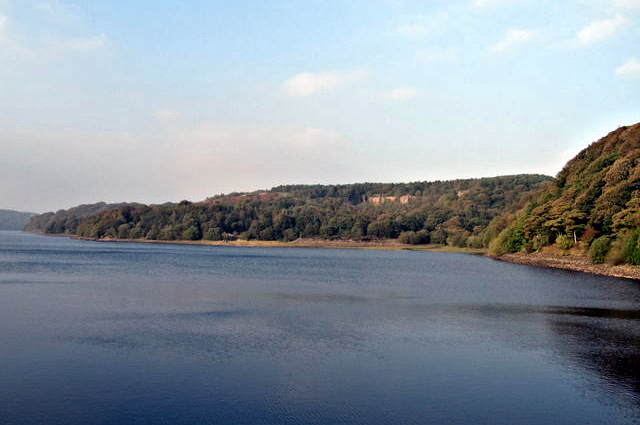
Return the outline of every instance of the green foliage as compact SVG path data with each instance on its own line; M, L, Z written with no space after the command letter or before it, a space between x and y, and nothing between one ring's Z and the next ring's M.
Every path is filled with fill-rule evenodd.
M617 238L612 241L610 249L607 255L605 260L607 264L616 265L623 264L625 261L625 242L621 239Z
M625 252L625 259L627 263L634 265L640 265L640 230L636 230L629 236L626 243Z
M476 235L474 235L467 238L467 247L472 248L479 249L484 247L483 239L482 236Z
M290 241L299 238L332 238L366 240L388 238L401 238L409 243L434 243L464 246L469 244L468 235L475 235L488 241L482 233L496 216L506 211L514 212L522 207L536 192L550 181L548 177L537 175L518 175L492 178L458 180L442 182L420 182L393 184L363 183L348 185L304 185L282 186L266 191L220 195L199 203L184 201L177 204L146 205L132 204L82 206L34 217L31 223L33 230L51 233L64 233L97 238L109 236L137 239L160 240L228 240L233 238ZM497 235L504 224L494 223L491 231ZM478 238L472 243L479 245Z
M559 249L566 250L573 248L574 244L574 240L568 235L564 234L560 234L556 239L556 244Z
M456 232L447 237L447 245L455 247L466 247L467 245L467 236L463 233L465 232Z
M593 241L589 249L589 256L592 263L597 264L601 264L605 262L608 253L610 248L611 242L611 238L608 236L601 236Z
M129 238L130 232L130 224L126 223L127 224L123 224L118 227L118 238L124 239Z
M616 264L626 261L633 264L640 263L640 254L636 254L634 236L625 241L623 235L631 234L640 228L640 123L630 127L621 127L589 146L569 161L558 175L555 184L546 188L524 209L515 217L506 214L493 220L497 222L506 219L505 229L513 229L516 222L523 221L524 248L528 251L540 250L546 245L555 242L560 249L569 250L577 238L585 246L590 244L596 262L605 261ZM510 231L497 234L490 224L485 232L485 237L491 232L492 239L491 246L501 252L509 252L518 246L519 238L514 236Z
M420 233L422 232L406 231L401 233L398 239L399 243L415 245L425 243L426 232Z
M537 251L539 250L550 243L550 239L549 234L544 233L546 234L537 234L533 237L531 247L533 251Z
M509 227L503 230L490 248L493 253L499 255L518 252L523 248L526 242L524 236L523 225L521 221L520 221Z
M187 228L183 233L182 239L187 240L198 240L202 239L202 233L199 227L200 226L192 225Z

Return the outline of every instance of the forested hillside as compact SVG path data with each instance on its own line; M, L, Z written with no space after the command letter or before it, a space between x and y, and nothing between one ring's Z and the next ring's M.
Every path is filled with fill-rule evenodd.
M215 196L199 203L184 201L180 203L148 206L130 205L82 216L69 211L35 217L26 229L47 233L63 233L93 238L110 238L164 240L202 240L249 239L290 241L301 237L312 238L367 240L398 237L402 243L432 243L479 247L487 244L493 234L485 231L492 219L506 211L515 211L553 179L540 175L515 175L501 177L450 181L386 184L370 183L339 185L304 185L282 186L266 191Z
M24 227L35 214L33 213L13 211L14 210L0 210L0 230L22 230Z
M543 250L550 245L564 252L588 253L594 263L608 262L614 264L624 263L640 264L640 123L627 127L621 127L589 146L567 163L553 184L518 214L500 218L506 227L493 243L492 249L497 254L522 251L530 252Z
M125 207L129 207L142 206L142 204L132 203L123 203L107 204L103 202L92 204L87 204L81 205L65 210L60 210L54 213L50 212L33 216L26 225L23 224L24 230L27 231L51 234L75 234L78 224L85 218L96 215L102 212L114 210Z

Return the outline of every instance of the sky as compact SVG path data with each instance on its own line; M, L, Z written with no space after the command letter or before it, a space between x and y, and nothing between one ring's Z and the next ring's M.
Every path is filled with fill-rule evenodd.
M556 174L575 153L619 126L640 122L640 0L433 0L429 1L327 0L239 1L87 0L0 0L0 208L41 213L97 201L155 203L202 200L215 194L266 189L282 184L429 181L523 173Z

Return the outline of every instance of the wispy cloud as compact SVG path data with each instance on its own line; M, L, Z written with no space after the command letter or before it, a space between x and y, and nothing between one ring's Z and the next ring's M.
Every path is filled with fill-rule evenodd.
M320 73L303 73L297 74L288 79L284 83L285 89L289 95L296 96L309 96L324 91L348 85L363 79L369 74L366 69L358 68L342 72L332 71Z
M512 30L508 31L505 37L500 41L489 48L490 53L502 53L512 49L516 46L527 42L534 38L536 34L535 31L529 30Z
M410 87L402 87L386 92L385 97L395 100L402 100L414 98L417 96L417 92L414 88Z
M576 35L572 42L573 45L589 45L606 39L612 36L627 25L628 25L629 21L626 17L619 15L612 18L593 22L580 30Z
M633 79L640 79L640 61L636 58L631 58L625 63L619 67L615 69L615 74L621 77Z
M414 61L422 63L428 63L432 62L453 60L456 59L458 53L458 49L454 47L450 47L445 49L417 50L414 56Z

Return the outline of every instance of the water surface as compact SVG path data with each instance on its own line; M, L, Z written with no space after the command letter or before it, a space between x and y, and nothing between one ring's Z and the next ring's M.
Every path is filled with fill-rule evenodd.
M478 256L433 252L221 247L89 242L0 231L0 423L123 424L129 423L346 424L514 424L628 424L640 422L640 285L633 281L502 263Z

